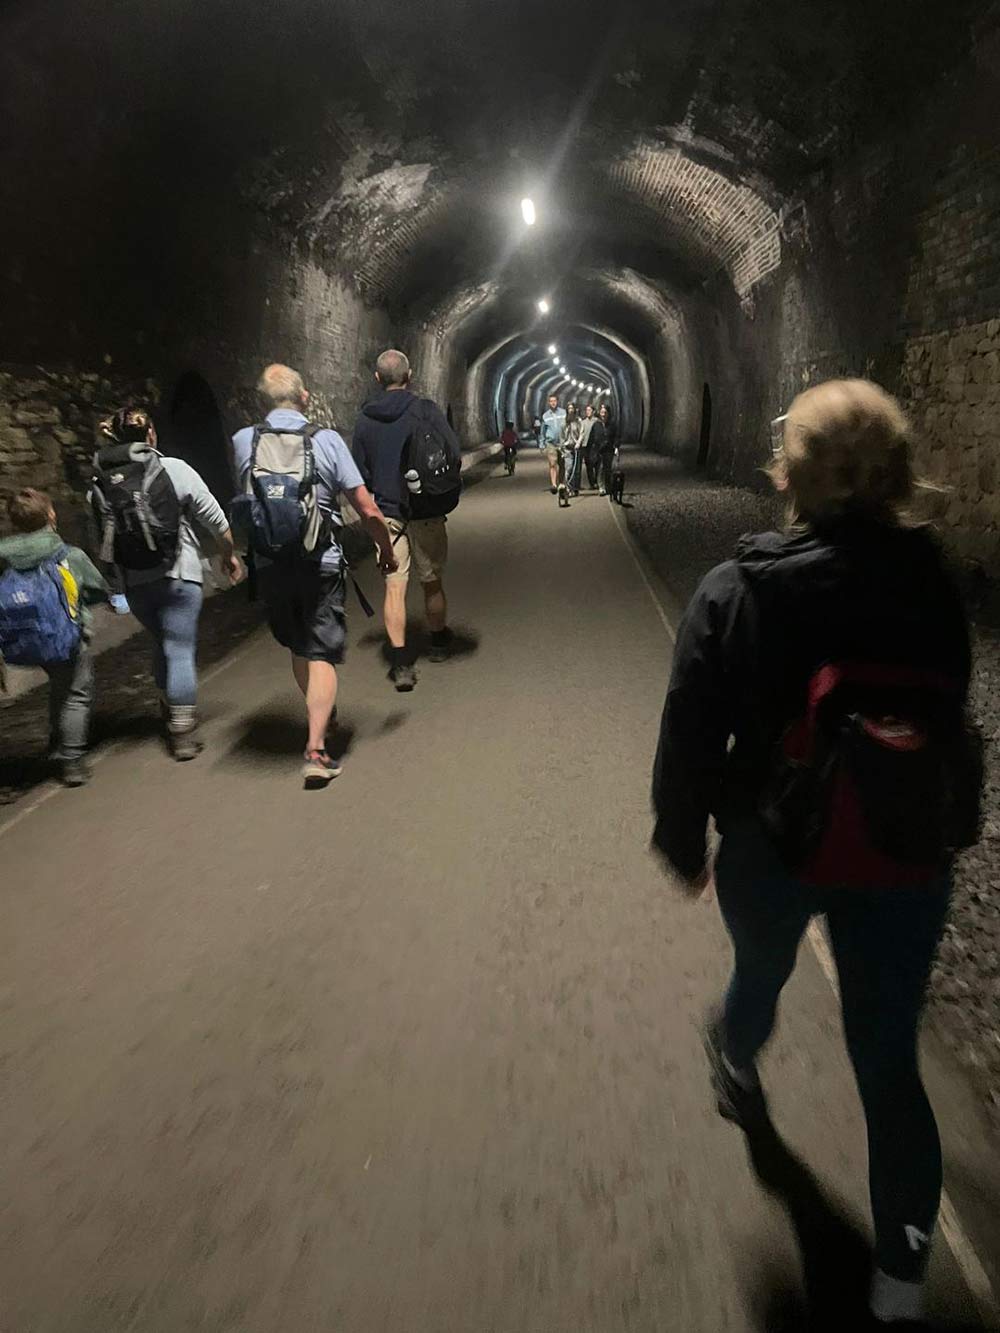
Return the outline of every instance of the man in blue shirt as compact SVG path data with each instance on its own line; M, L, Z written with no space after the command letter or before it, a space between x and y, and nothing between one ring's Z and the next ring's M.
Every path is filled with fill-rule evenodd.
M551 493L556 494L561 480L562 456L562 439L566 421L566 412L560 408L558 396L554 394L549 397L548 408L542 417L541 434L541 445L545 450L549 467Z
M338 537L342 523L337 494L344 492L377 546L380 567L387 573L397 568L391 537L383 516L367 488L342 438L333 430L319 430L312 438L318 504L331 525L329 540L319 557L304 554L292 564L257 561L259 586L273 636L291 652L294 677L306 700L309 733L302 775L307 784L324 783L339 775L342 764L327 753L327 733L337 698L337 665L343 660L346 637L343 557ZM278 430L298 430L309 423L305 411L310 397L298 372L278 363L264 370L257 389L269 410L264 424ZM247 487L255 429L248 426L233 436L234 466L241 491Z

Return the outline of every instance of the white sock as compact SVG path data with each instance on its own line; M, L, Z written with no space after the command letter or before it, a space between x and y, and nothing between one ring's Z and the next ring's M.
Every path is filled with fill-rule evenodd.
M755 1090L759 1083L757 1072L753 1066L746 1069L740 1069L733 1065L727 1056L723 1053L723 1062L728 1073L740 1087L749 1092Z
M877 1321L888 1323L907 1320L916 1322L922 1318L924 1311L924 1283L906 1282L892 1277L877 1269L873 1278L870 1300L871 1313Z

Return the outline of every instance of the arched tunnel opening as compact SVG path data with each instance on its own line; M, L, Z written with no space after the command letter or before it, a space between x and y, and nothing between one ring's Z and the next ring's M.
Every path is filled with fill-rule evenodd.
M975 665L968 706L986 740L985 837L955 863L950 911L930 982L929 1083L955 1123L944 1124L946 1261L931 1268L932 1307L999 1308L1000 980L1000 8L995 0L617 0L239 0L6 0L0 16L0 542L17 535L6 503L28 487L52 497L61 536L100 551L89 494L104 419L123 404L149 407L163 457L190 464L223 506L245 482L231 440L262 419L261 370L277 362L299 371L309 396L295 398L351 480L379 353L397 347L462 447L466 492L422 551L401 507L375 569L369 513L342 538L363 597L320 557L309 574L348 590L322 627L335 643L259 634L263 613L191 544L175 616L199 627L204 756L171 710L196 706L168 698L174 645L161 626L152 668L139 637L161 613L141 591L98 611L76 696L96 690L89 739L101 764L74 809L48 783L68 707L48 709L48 662L0 695L0 807L0 913L0 1046L20 1067L1 1119L13 1162L7 1264L11 1328L152 1329L703 1330L757 1326L800 1284L803 1325L862 1328L870 1246L834 1198L866 1199L855 1103L828 1009L834 965L815 920L790 1043L764 1069L792 1080L774 1105L832 1185L816 1184L769 1121L749 1143L752 1168L793 1219L790 1230L705 1124L694 1005L707 1009L725 937L669 900L648 850L649 767L684 605L747 533L785 529L775 428L798 393L836 377L877 381L902 405L926 518L969 611ZM617 449L567 502L565 460L527 447L551 398L609 410ZM309 759L341 774L335 803L299 805L281 774ZM917 1253L935 1227L928 1209L896 1230ZM511 421L524 446L502 473L496 441ZM184 736L200 763L156 767ZM406 555L410 603L384 590ZM872 999L871 1033L897 1000L889 986ZM743 578L769 578L767 551Z

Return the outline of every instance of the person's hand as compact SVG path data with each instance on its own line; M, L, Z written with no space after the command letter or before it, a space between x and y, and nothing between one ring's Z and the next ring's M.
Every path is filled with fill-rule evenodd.
M384 574L391 574L397 572L398 568L398 561L392 548L380 548L378 552L378 560L380 571Z
M696 876L692 878L685 878L675 874L675 878L682 894L686 897L695 900L704 897L708 899L713 899L715 894L714 873L711 865L706 865L704 869Z
M695 876L682 876L661 848L653 841L650 845L650 849L657 859L668 878L675 884L682 895L692 900L704 897L711 899L715 894L714 877L714 869L710 859Z
M222 567L224 572L228 577L232 585L236 585L240 583L244 577L245 571L243 564L238 555L234 552L229 555L222 558Z
M130 613L130 608L127 599L124 594L116 593L109 596L109 603L112 610L116 615L126 615Z

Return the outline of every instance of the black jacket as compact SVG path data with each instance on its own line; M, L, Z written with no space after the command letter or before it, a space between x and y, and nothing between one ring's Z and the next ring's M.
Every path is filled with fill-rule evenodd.
M414 405L420 404L419 411L434 421L435 427L444 437L452 440L457 451L460 447L457 438L440 409L428 400L422 400L408 390L382 391L363 407L355 425L352 452L364 481L382 512L387 517L402 518L405 512L401 466L402 453L414 427Z
M789 723L804 712L809 677L825 662L857 660L936 670L959 682L964 702L971 670L968 628L960 599L934 539L927 531L899 529L867 520L845 520L824 531L793 535L765 534L743 539L736 558L716 568L702 581L682 621L662 721L653 778L654 842L681 875L694 878L705 864L707 819L711 813L723 831L727 820L756 811L775 747Z

